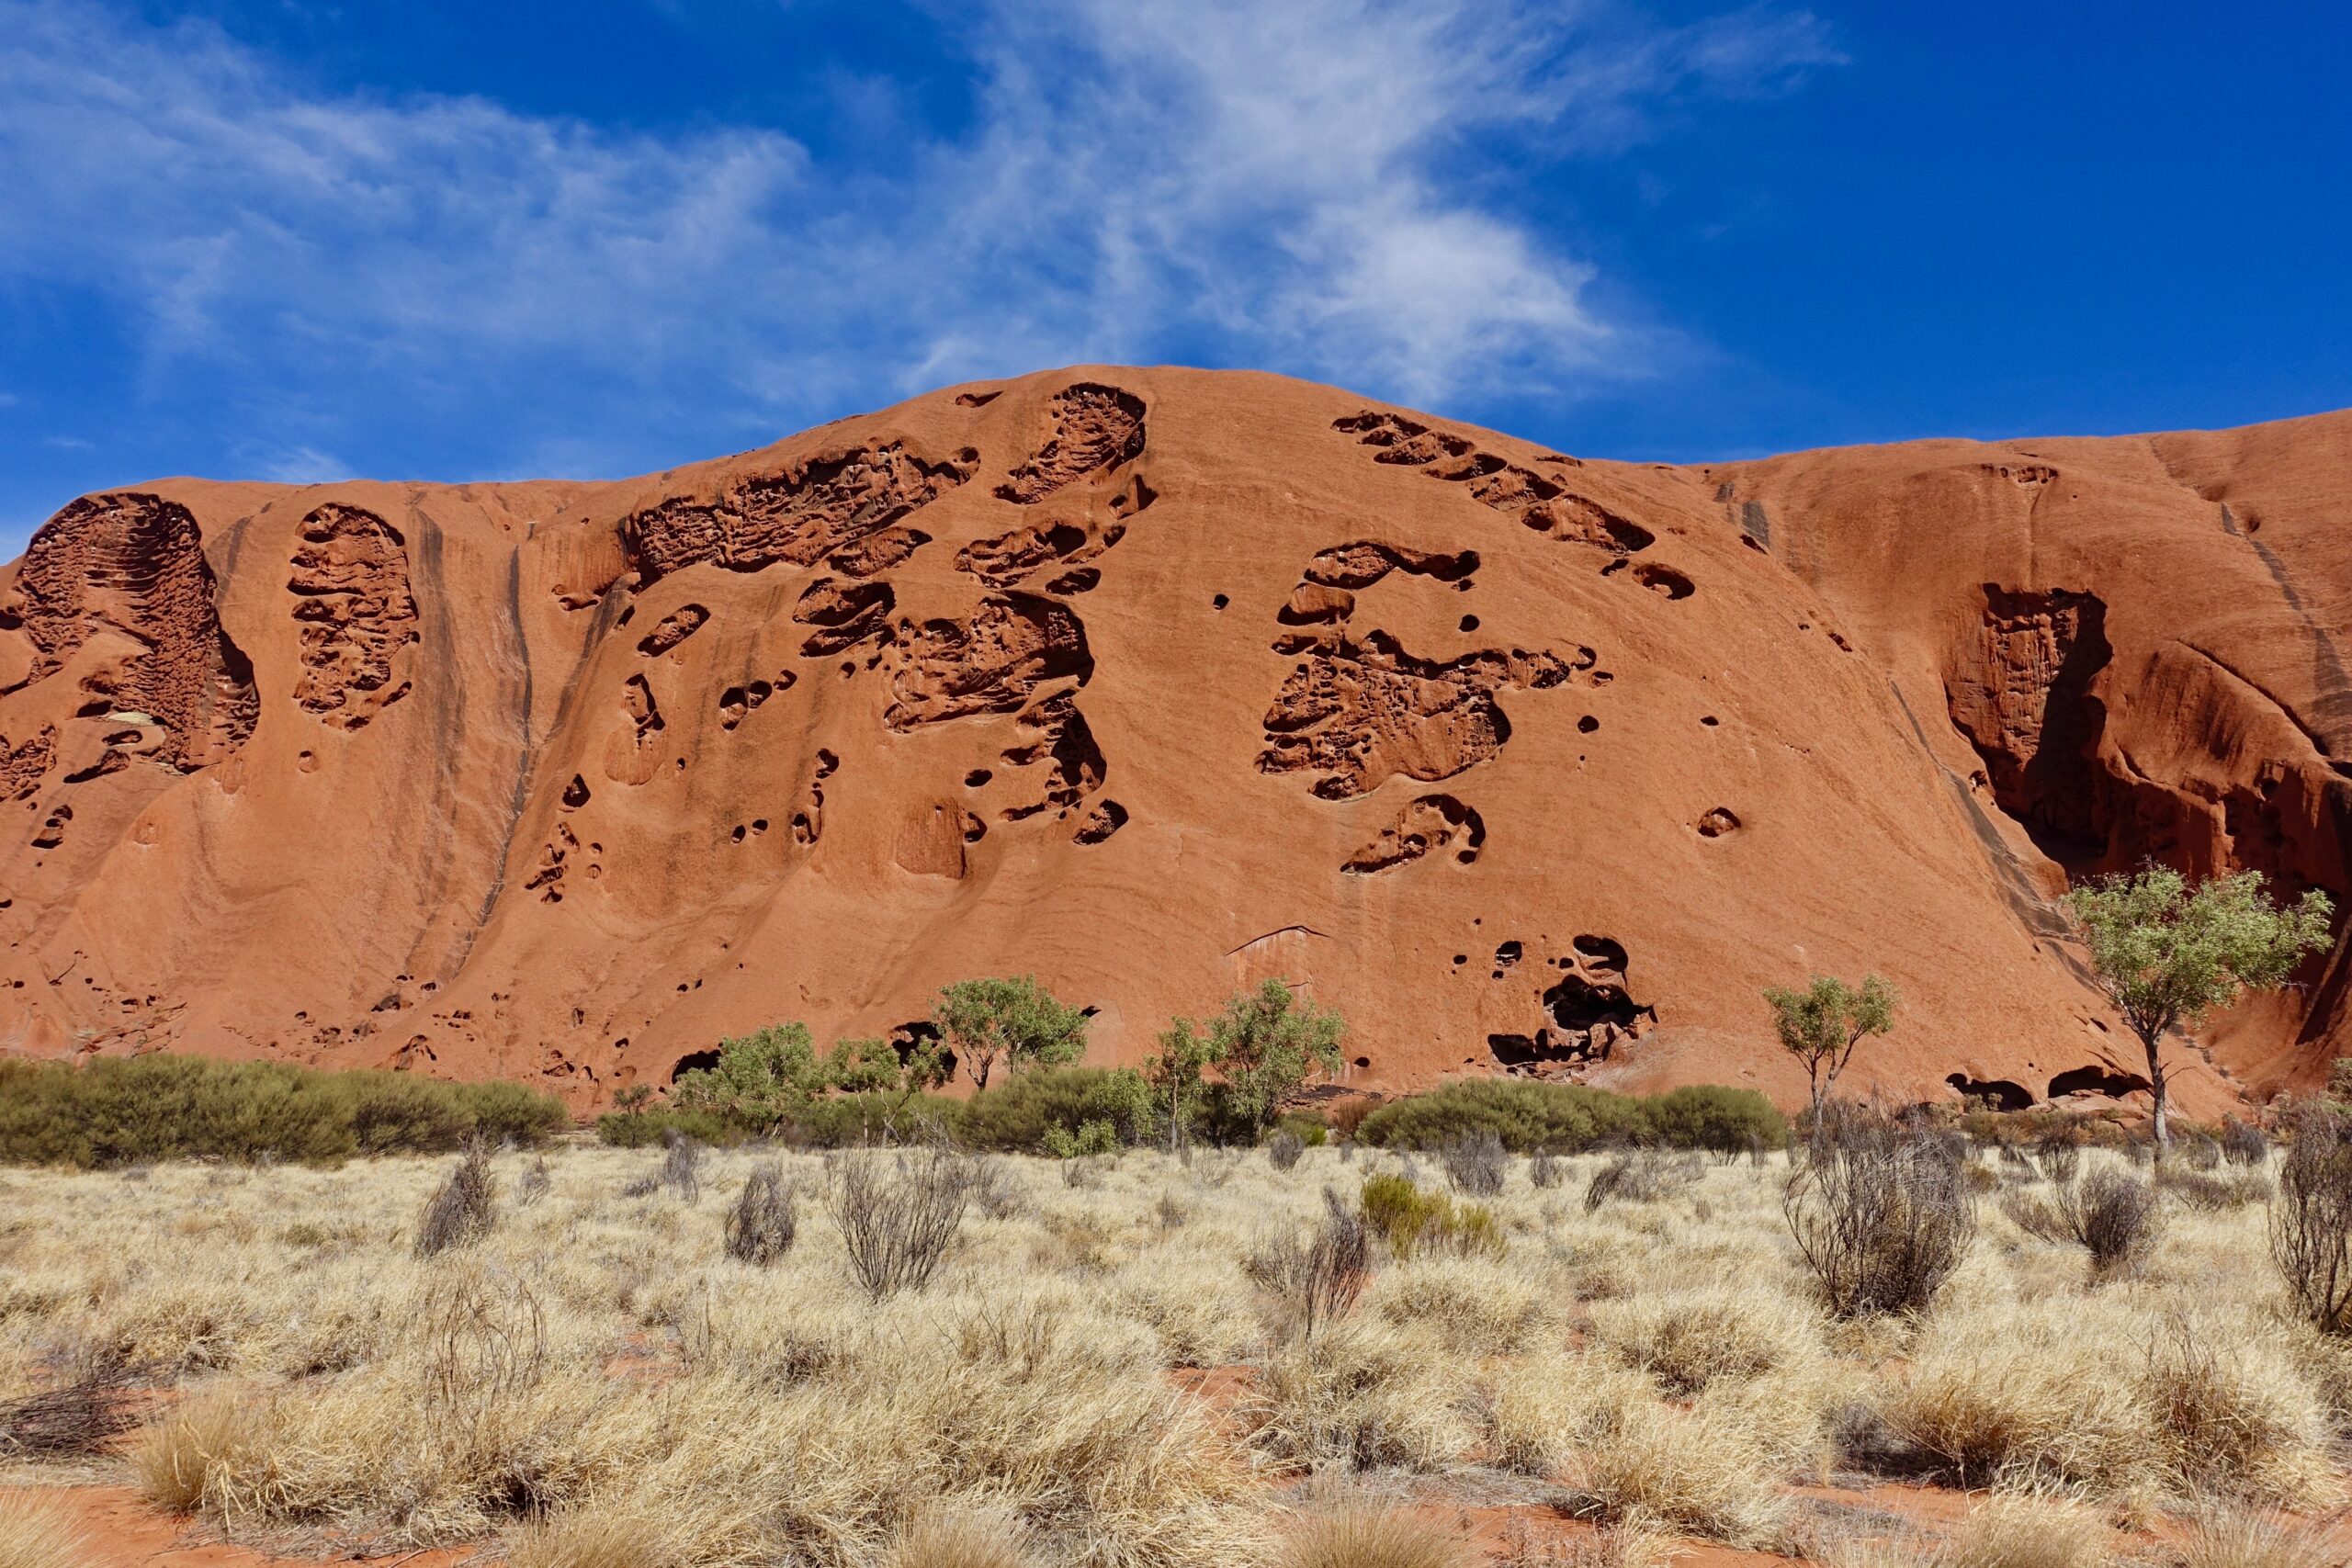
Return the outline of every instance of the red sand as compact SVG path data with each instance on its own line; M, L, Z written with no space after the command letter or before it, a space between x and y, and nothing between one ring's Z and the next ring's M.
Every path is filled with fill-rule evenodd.
M1636 1089L1722 1079L1797 1095L1758 992L1815 971L1886 973L1905 998L1897 1032L1857 1061L1849 1088L1947 1098L1962 1084L2117 1089L2137 1050L2084 980L2047 899L2064 874L2165 856L2352 893L2341 837L2352 791L2352 693L2335 646L2352 615L2352 414L2204 435L1904 444L1693 468L1589 461L1265 375L1092 367L933 394L724 460L619 483L258 485L166 479L74 502L0 578L0 787L22 816L0 873L0 1045L45 1055L159 1048L539 1079L586 1108L758 1024L798 1017L827 1039L900 1031L955 977L1029 971L1094 1013L1093 1056L1133 1061L1171 1017L1279 974L1349 1016L1350 1083L1385 1091L1504 1069ZM2313 1077L2347 1039L2340 946L2294 992L2230 1016L2181 1076L2192 1111Z

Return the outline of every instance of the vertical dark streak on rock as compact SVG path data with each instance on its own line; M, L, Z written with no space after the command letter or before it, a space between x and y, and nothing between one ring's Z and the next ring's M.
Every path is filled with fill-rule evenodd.
M407 502L408 536L413 542L412 558L413 590L418 604L420 626L429 656L420 660L420 677L441 689L427 694L436 716L446 713L449 721L433 750L435 765L417 814L421 830L438 823L446 829L453 818L457 787L458 738L466 733L466 690L457 654L442 570L442 532L425 513L413 491ZM431 880L423 906L429 912L445 908L458 849L453 833L439 853L427 849L424 858ZM401 969L447 985L456 973L457 964L424 964L431 926L420 928Z
M496 872L477 915L454 954L455 972L461 973L468 955L503 893L515 837L529 800L529 786L537 751L531 724L533 689L527 639L520 606L520 551L510 550L506 604L514 637L514 649L521 677L518 709L519 730L516 764L506 822L502 831L495 861Z
M2313 726L2297 725L2314 736L2323 755L2334 759L2352 757L2352 681L2328 632L2312 618L2282 560L2256 535L2239 530L2227 505L2220 507L2224 531L2245 540L2252 548L2313 641L2313 679L2317 695Z

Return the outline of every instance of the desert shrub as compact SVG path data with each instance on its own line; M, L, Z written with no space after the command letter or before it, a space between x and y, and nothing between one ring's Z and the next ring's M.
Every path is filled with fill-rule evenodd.
M2218 1140L2223 1157L2231 1164L2243 1167L2261 1166L2267 1158L2269 1152L2268 1141L2259 1128L2233 1116L2221 1124Z
M1277 1568L1466 1568L1473 1559L1461 1541L1437 1524L1410 1512L1358 1505L1301 1517L1285 1534L1274 1561Z
M1566 1173L1564 1164L1549 1148L1539 1151L1532 1156L1529 1168L1530 1183L1538 1190L1548 1190L1555 1189L1562 1183Z
M1298 1137L1305 1146L1310 1148L1321 1147L1329 1143L1332 1127L1317 1111L1309 1109L1286 1111L1275 1123L1277 1133L1286 1131Z
M2290 1142L2279 1168L2277 1192L2270 1212L2269 1239L2273 1259L2300 1314L2329 1335L2352 1333L2352 1137L2347 1137L2345 1118L2321 1105L2299 1107L2290 1124Z
M1703 1168L1695 1156L1686 1155L1678 1158L1662 1157L1647 1151L1627 1151L1599 1168L1589 1180L1583 1198L1584 1213L1592 1213L1611 1201L1648 1202L1670 1196L1696 1183L1704 1176Z
M2095 1276L2108 1276L2135 1264L2153 1244L2158 1229L2159 1213L2153 1183L2105 1167L2054 1190L2052 1207L2066 1235L2089 1252Z
M713 1147L734 1147L748 1140L749 1132L715 1111L665 1108L610 1112L599 1116L594 1125L600 1141L609 1145L634 1149L662 1144L673 1132Z
M1466 1132L1448 1140L1440 1150L1440 1158L1450 1183L1458 1190L1481 1198L1499 1194L1507 1178L1510 1157L1498 1135L1492 1129L1483 1128Z
M2081 1145L2064 1134L2043 1138L2036 1145L2033 1158L2041 1175L2052 1183L2070 1183L2079 1175L2082 1156ZM2003 1145L2004 1155L2010 1153L2012 1145Z
M413 1248L417 1257L429 1258L454 1247L469 1245L486 1236L495 1224L495 1179L491 1168L488 1145L477 1143L469 1147L429 1201L420 1221Z
M552 1175L544 1155L535 1158L532 1164L516 1181L515 1202L519 1207L529 1207L544 1200L552 1188Z
M1771 1148L1787 1146L1788 1121L1758 1091L1697 1085L1656 1097L1627 1097L1583 1086L1505 1078L1462 1080L1422 1094L1387 1102L1364 1116L1356 1136L1368 1145L1403 1149L1439 1149L1465 1134L1490 1133L1513 1153L1578 1152L1613 1142L1654 1143L1674 1147L1745 1152L1753 1137Z
M1046 1127L1042 1152L1050 1157L1070 1163L1063 1171L1066 1184L1081 1185L1082 1178L1072 1177L1072 1169L1089 1165L1092 1160L1114 1155L1123 1146L1115 1124L1108 1119L1096 1119L1081 1123L1074 1134L1057 1123Z
M956 1106L948 1123L965 1147L1030 1154L1046 1149L1049 1128L1076 1140L1090 1122L1107 1122L1121 1145L1148 1141L1154 1122L1149 1088L1134 1069L1040 1066L1012 1075Z
M84 1568L92 1561L91 1545L61 1507L32 1492L0 1497L0 1568Z
M1759 1091L1717 1085L1691 1085L1635 1100L1643 1120L1645 1141L1671 1148L1736 1155L1786 1147L1791 1138L1787 1121Z
M1368 1176L1360 1188L1359 1210L1365 1224L1400 1260L1427 1253L1501 1257L1506 1249L1505 1239L1492 1212L1480 1204L1458 1204L1447 1194L1424 1191L1409 1175L1388 1173Z
M921 1290L933 1277L956 1235L969 1195L971 1179L967 1160L950 1148L934 1142L910 1147L847 1151L829 1167L828 1209L845 1246L854 1275L871 1300L878 1301L905 1290Z
M1290 1171L1298 1164L1305 1152L1305 1144L1296 1134L1284 1128L1275 1134L1266 1145L1270 1162L1276 1170Z
M250 1163L268 1158L330 1164L360 1153L436 1153L452 1151L472 1137L531 1144L569 1122L560 1100L516 1084L460 1084L389 1072L324 1072L281 1063L224 1062L166 1052L127 1058L96 1058L82 1065L16 1062L0 1074L0 1162L112 1168L171 1158L214 1158Z
M783 1130L787 1140L799 1146L819 1149L840 1149L898 1140L928 1126L954 1126L963 1109L961 1101L930 1093L876 1092L833 1093L795 1110Z
M1783 1189L1783 1217L1831 1312L1840 1317L1917 1311L1926 1306L1962 1258L1975 1229L1974 1207L1955 1143L1906 1128L1865 1108L1838 1106L1819 1129Z
M1281 1307L1286 1328L1300 1334L1312 1334L1319 1326L1349 1314L1371 1276L1370 1232L1364 1221L1327 1189L1322 1219L1305 1234L1288 1229L1261 1238L1245 1261L1245 1270Z
M762 1268L775 1263L789 1252L797 1235L796 1196L778 1164L770 1162L754 1168L724 1222L724 1245L728 1256Z
M2214 1169L2223 1159L2223 1146L2211 1135L2202 1132L2191 1131L2174 1139L2173 1153L2192 1170L2209 1172Z
M968 1201L989 1219L1001 1221L1014 1217L1025 1208L1025 1200L1007 1161L996 1156L977 1155L967 1159Z
M2160 1191L2174 1196L2188 1207L2204 1213L2222 1213L2267 1200L2271 1191L2271 1182L2257 1169L2244 1168L2223 1173L2208 1173L2173 1167L2157 1170L2154 1183Z
M690 1205L698 1201L701 1190L700 1174L702 1145L684 1134L673 1129L663 1138L664 1156L660 1174L660 1183L681 1201Z

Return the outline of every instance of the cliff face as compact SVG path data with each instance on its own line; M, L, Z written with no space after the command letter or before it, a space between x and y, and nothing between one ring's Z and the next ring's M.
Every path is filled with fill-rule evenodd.
M1717 1079L1797 1094L1758 991L1815 971L1888 974L1905 996L1900 1028L1854 1071L1900 1097L2116 1089L2137 1048L2085 983L2048 900L2068 875L2158 858L2351 893L2352 691L2336 649L2352 614L2352 414L2152 439L1913 443L1699 468L1601 463L1266 375L1091 367L937 393L725 460L614 484L265 486L171 479L74 502L0 578L0 792L19 814L0 861L0 1043L42 1055L158 1047L544 1079L585 1105L763 1022L798 1017L825 1039L919 1029L938 986L970 974L1032 973L1094 1011L1095 1056L1134 1060L1170 1018L1278 975L1348 1015L1351 1083L1393 1090L1457 1074L1514 1072L1635 1088ZM2340 947L2293 993L2219 1021L2183 1091L2194 1110L2317 1074L2347 1035Z

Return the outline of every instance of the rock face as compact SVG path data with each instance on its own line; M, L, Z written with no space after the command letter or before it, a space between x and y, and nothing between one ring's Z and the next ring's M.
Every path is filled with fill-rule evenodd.
M585 1107L763 1022L801 1018L824 1039L907 1031L950 979L1029 972L1094 1012L1095 1057L1135 1060L1170 1018L1278 975L1348 1015L1351 1085L1391 1092L1460 1074L1517 1073L1634 1089L1725 1080L1797 1098L1803 1077L1778 1058L1759 988L1817 972L1887 974L1904 996L1899 1028L1852 1072L1897 1098L2128 1093L2137 1046L2086 984L2050 899L2074 876L2158 859L2352 895L2352 687L2337 649L2352 617L2352 414L2151 439L1926 442L1691 468L1586 461L1317 386L1247 374L1091 367L937 393L726 460L615 484L271 486L165 480L73 502L0 578L0 795L17 815L0 861L0 1046L45 1055L173 1048L545 1080ZM2341 946L2290 991L2215 1021L2184 1077L2192 1111L2312 1079L2352 1039Z

